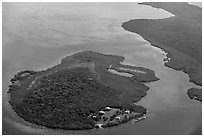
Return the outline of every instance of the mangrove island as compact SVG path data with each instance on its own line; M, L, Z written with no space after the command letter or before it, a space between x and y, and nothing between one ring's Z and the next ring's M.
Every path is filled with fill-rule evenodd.
M114 55L107 55L90 51L82 51L62 59L60 64L42 71L32 71L30 70L22 71L17 74L10 80L11 84L8 92L11 98L9 102L16 113L23 119L28 122L47 127L49 128L69 130L89 129L101 127L107 127L121 124L133 119L137 121L145 118L146 110L144 107L133 104L146 95L146 91L150 88L141 82L147 82L159 80L155 75L154 71L145 68L125 65L121 64L125 57ZM110 66L117 71L124 72L132 74L132 77L126 77L109 72Z

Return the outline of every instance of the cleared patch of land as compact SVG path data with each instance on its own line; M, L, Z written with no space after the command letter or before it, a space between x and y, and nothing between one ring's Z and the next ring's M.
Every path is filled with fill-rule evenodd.
M13 79L11 79L12 85L11 83L9 91L11 98L9 101L16 113L25 120L31 123L52 128L69 129L90 129L95 127L98 121L102 118L99 114L100 110L108 106L114 108L119 108L122 112L126 110L130 111L131 113L127 115L128 118L123 119L121 114L121 120L114 120L118 122L107 122L112 124L104 125L105 126L111 126L120 124L126 122L135 117L143 116L146 112L145 107L134 105L133 103L138 101L147 94L145 93L149 88L141 82L140 78L149 81L153 79L158 79L155 75L153 71L139 67L140 71L144 71L146 73L133 72L134 77L139 77L135 79L114 74L108 71L110 65L115 66L120 66L127 69L131 68L134 69L138 69L138 67L133 67L119 64L125 59L121 56L107 55L89 51L84 51L72 55L61 60L61 63L53 67L43 71L22 71L15 75Z
M183 71L189 75L191 81L198 85L202 86L202 9L196 6L190 5L186 3L182 3L176 2L177 3L159 2L145 2L140 4L149 5L157 8L161 8L174 14L175 16L169 18L163 19L134 19L124 23L122 26L125 30L136 33L140 35L154 46L164 49L168 53L167 56L171 59L165 63L165 65L174 69ZM201 97L201 90L200 95Z

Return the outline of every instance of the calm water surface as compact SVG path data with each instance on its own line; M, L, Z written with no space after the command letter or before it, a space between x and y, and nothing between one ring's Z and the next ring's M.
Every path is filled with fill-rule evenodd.
M121 27L122 23L134 18L156 19L169 17L173 15L163 10L136 4L138 3L48 3L3 3L3 46L2 50L3 58L2 90L3 96L3 133L6 134L186 134L197 133L197 130L201 129L202 110L201 103L187 98L186 90L191 87L196 87L196 85L189 83L189 79L187 75L182 72L168 68L163 65L163 58L165 58L165 54L161 49L153 47L140 36L126 31ZM59 63L60 59L73 53L85 50L90 50L105 53L125 56L125 63L148 68L153 69L160 80L156 82L146 83L150 88L146 97L136 103L147 108L148 112L148 118L137 123L131 122L115 127L103 129L98 129L78 131L70 131L52 130L37 126L26 122L21 119L13 112L8 103L9 98L6 92L8 88L9 80L15 74L19 71L28 69L37 70L41 70L55 65Z

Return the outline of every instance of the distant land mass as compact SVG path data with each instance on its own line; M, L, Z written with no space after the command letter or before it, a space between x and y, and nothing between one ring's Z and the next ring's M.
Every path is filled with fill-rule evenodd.
M40 71L32 71L30 70L22 71L17 74L10 80L12 84L10 85L9 92L11 97L9 102L17 114L26 121L39 125L51 128L70 129L87 129L114 126L126 122L132 119L141 120L146 113L146 109L144 107L133 104L146 95L146 91L150 88L141 82L149 82L159 80L155 75L154 71L145 68L120 64L125 59L122 56L108 55L90 51L82 51L62 59L60 64L46 70ZM132 74L132 76L130 77L123 76L110 72L109 69L113 69L117 71Z
M198 85L202 86L202 9L196 6L186 3L174 2L176 3L170 2L145 2L139 4L149 5L156 8L160 8L170 12L176 16L168 18L162 19L133 19L122 24L122 26L125 30L136 33L140 35L154 46L161 48L167 52L167 56L171 59L164 65L177 70L180 70L188 74L191 82L193 82ZM192 95L198 95L202 98L202 90L198 90L192 87L188 95L192 94L193 92L197 93ZM201 98L198 100L200 101L203 99Z

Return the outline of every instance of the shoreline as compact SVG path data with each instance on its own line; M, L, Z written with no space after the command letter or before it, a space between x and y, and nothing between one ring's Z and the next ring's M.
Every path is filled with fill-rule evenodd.
M171 44L168 44L168 42L165 42L165 39L171 43L170 41L174 41L179 42L183 40L177 39L171 36L172 35L178 35L178 37L188 37L185 35L179 34L175 34L177 33L170 30L168 30L168 27L177 27L183 23L184 22L180 22L181 19L187 19L195 21L193 22L199 21L200 17L199 10L197 9L194 14L194 12L192 12L193 16L198 14L198 20L195 16L196 19L190 19L191 15L188 15L184 16L184 11L180 12L174 4L174 3L168 7L168 4L162 3L138 3L141 4L148 5L153 7L156 8L160 8L169 12L175 15L175 16L163 19L132 19L128 21L123 23L122 26L125 30L130 32L139 34L144 39L149 42L152 46L160 48L166 52L167 53L166 57L171 59L163 64L166 65L164 66L186 73L189 77L189 82L191 82L199 86L202 86L202 75L201 77L202 72L200 63L195 59L199 59L202 58L198 56L201 54L197 55L194 53L190 56L191 54L187 51L189 50L177 50L177 47L170 47ZM186 5L185 3L179 3L181 6L181 8L185 7ZM188 44L187 42L187 44L183 44L185 49L186 48L191 48L191 45L186 47L184 46ZM187 5L187 6L191 9L198 8L194 6L193 7ZM201 40L198 38L196 43L198 43L203 40ZM194 32L193 35L198 35L197 32ZM150 34L147 34L151 31L150 30L154 32ZM161 32L163 31L168 31L163 34ZM173 24L175 25L171 26L171 22L175 23ZM200 26L198 25L196 29L197 30ZM177 12L173 12L174 10L178 10ZM145 27L145 30L140 29ZM162 40L159 36L163 37ZM201 91L199 95L202 95ZM199 43L197 46L200 47ZM185 32L188 33L188 31ZM170 33L167 32L169 31ZM202 43L201 46L202 48Z

